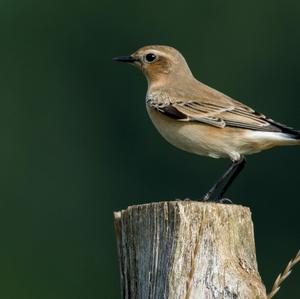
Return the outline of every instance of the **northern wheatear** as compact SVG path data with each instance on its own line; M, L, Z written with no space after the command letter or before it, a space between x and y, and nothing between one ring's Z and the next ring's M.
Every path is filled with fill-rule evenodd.
M122 56L114 58L114 60L132 64L141 69L148 81L148 88L146 96L146 105L148 113L153 123L160 133L168 142L181 149L195 154L208 156L214 158L229 158L233 161L228 169L204 196L204 200L216 200L223 202L223 195L245 165L244 155L256 153L276 146L300 144L300 132L273 120L245 105L202 83L195 79L186 61L179 51L169 46L153 45L141 48L129 56ZM218 195L214 197L214 193L223 185Z

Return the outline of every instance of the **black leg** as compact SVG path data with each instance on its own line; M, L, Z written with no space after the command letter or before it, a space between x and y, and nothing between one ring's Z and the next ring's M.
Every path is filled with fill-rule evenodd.
M239 161L234 161L226 171L210 189L206 194L203 199L205 201L210 201L213 194L228 177L229 177L229 181L225 185L221 191L221 193L219 197L218 195L218 200L222 197L238 174L242 169L245 163L245 159L242 157Z
M219 197L218 195L218 200L222 202L223 200L224 202L223 196L226 192L235 179L238 175L243 169L245 167L246 161L244 157L242 157L238 162L237 160L237 165L234 172L231 175L231 176L220 192Z

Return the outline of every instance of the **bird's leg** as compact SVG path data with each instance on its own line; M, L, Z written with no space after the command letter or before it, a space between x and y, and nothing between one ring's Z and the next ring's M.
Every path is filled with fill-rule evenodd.
M216 182L209 190L206 194L203 199L205 201L210 201L213 194L217 189L223 182L224 180L234 172L237 166L237 162L233 162L223 175L219 178Z
M217 181L210 189L206 194L203 199L203 201L210 201L213 194L222 183L229 177L230 177L229 181L225 185L222 190L221 192L221 196L218 196L218 199L223 195L233 181L234 179L242 169L244 165L245 161L246 160L242 157L240 160L234 161L226 171ZM240 166L242 163L242 167Z
M227 200L223 198L223 196L226 192L235 179L238 175L243 169L244 168L246 163L246 160L243 156L240 160L236 161L236 167L232 173L229 179L225 185L224 185L222 190L221 190L219 195L217 199L218 199L219 202L223 202L225 203L227 201L231 202L229 201L231 200Z

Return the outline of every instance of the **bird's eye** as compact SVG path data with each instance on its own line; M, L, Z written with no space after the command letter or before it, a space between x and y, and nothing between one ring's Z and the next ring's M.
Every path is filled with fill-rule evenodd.
M150 62L150 63L154 61L155 59L156 61L157 56L155 54L151 53L150 53L146 55L145 58L146 62Z

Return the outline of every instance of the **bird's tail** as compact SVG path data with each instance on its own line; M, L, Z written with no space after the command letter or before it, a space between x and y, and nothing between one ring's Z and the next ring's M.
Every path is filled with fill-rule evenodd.
M279 129L280 131L278 136L280 136L282 137L282 141L286 144L292 144L290 145L296 144L300 144L300 131L297 130L280 123L274 121L270 119L268 119L268 122Z

